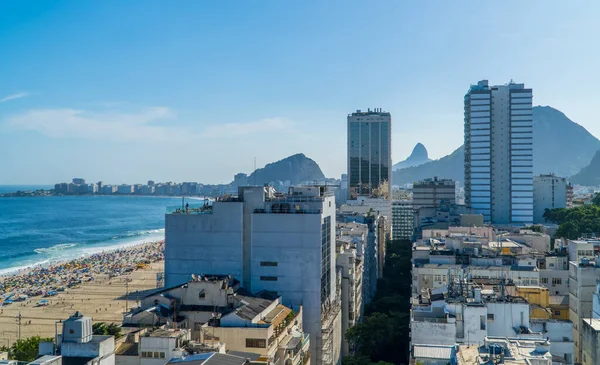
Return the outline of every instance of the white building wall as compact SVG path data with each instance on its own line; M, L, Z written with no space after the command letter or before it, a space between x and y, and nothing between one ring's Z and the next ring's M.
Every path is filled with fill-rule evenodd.
M252 214L252 240L251 283L253 291L267 290L276 292L282 299L282 304L297 309L301 304L303 308L303 320L305 332L309 333L311 338L310 347L318 363L321 356L321 288L322 224L328 216L330 220L330 283L329 300L333 302L335 298L335 226L336 226L334 197L327 197L322 205L323 214ZM277 262L277 266L261 266L261 262ZM276 281L271 280L272 277L277 277ZM263 280L268 276L269 280Z
M448 345L454 345L456 342L456 323L429 322L425 321L411 321L410 327L411 337L411 343L414 344Z
M488 313L494 316L493 320L488 321L488 336L509 337L515 336L515 328L522 326L529 327L529 317L530 309L528 303L521 303L492 302L487 303Z
M168 287L185 283L191 279L190 273L201 274L230 274L240 280L243 276L243 203L235 202L215 202L213 206L213 212L204 214L167 214L165 220L165 286Z
M565 178L551 175L540 175L533 178L534 200L534 223L545 223L543 216L546 209L565 208L566 204L567 182Z

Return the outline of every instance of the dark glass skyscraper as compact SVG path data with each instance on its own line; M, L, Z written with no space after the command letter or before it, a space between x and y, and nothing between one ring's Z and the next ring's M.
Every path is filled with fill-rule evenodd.
M348 151L348 159L347 163L350 199L355 199L358 195L375 196L382 196L391 200L389 192L391 188L392 173L391 148L391 116L389 112L385 112L380 109L364 112L359 111L348 115L347 122L348 141L347 145Z

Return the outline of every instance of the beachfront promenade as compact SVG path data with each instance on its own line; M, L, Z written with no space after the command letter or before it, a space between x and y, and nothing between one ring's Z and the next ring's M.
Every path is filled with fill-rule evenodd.
M26 270L13 275L0 278L0 293L10 304L2 306L0 310L0 346L14 342L20 333L22 338L37 335L44 337L54 337L56 321L67 318L75 309L91 316L95 322L110 322L120 323L126 307L134 307L138 295L142 295L144 291L156 288L156 273L163 271L163 242L153 242L109 252L96 254L67 262L46 267L38 267ZM129 292L128 303L124 300L127 289ZM21 314L21 325L16 317Z

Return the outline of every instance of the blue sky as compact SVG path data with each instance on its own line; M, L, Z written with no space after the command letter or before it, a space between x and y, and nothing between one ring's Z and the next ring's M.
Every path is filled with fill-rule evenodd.
M110 182L176 181L229 182L235 173L252 171L254 156L259 166L301 151L318 162L327 176L338 177L346 168L346 115L354 110L380 107L393 113L393 161L404 159L418 141L425 144L432 158L443 157L462 144L463 124L462 99L470 84L484 78L497 85L513 79L534 88L534 104L553 106L600 138L600 118L597 113L600 54L600 2L518 1L495 2L457 1L159 1L15 1L0 1L0 184L33 184L66 181L75 176Z

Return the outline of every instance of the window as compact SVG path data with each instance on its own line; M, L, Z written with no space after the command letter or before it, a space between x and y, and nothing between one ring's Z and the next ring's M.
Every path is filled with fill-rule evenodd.
M156 352L156 350L153 354L154 356L152 357L156 358L160 358L160 356L159 352Z
M274 267L278 266L278 263L276 262L265 261L261 261L260 264L260 266L270 266Z
M486 316L482 316L484 315L480 316L480 328L481 330L485 330L486 328Z
M494 314L489 314L488 312L487 316L487 320L490 321L494 321Z
M439 282L441 281L441 275L436 275L438 274L434 275L434 281Z
M249 348L266 348L266 340L264 339L259 339L247 338L246 341L246 347Z
M147 352L143 351L142 350L141 355L143 358L149 357L147 355Z
M548 278L540 278L540 282L543 284L548 284Z
M160 358L163 359L167 358L166 357L166 356L165 352L160 352L159 355L160 353Z
M276 281L279 279L275 276L260 276L260 280L263 281Z
M555 285L561 285L562 283L562 279L560 278L552 278L552 284Z
M561 315L561 312L559 310L555 310L554 313L554 315L559 316Z

